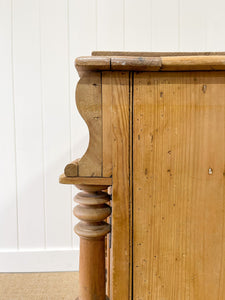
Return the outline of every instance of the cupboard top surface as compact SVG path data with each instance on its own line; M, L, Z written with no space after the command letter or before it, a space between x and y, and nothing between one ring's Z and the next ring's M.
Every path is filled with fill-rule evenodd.
M154 57L173 56L210 56L217 55L215 56L221 55L225 55L225 52L145 52L127 51L129 52L123 51L93 51L92 54L92 56L133 56L150 57Z
M171 53L161 52L104 52L93 52L91 56L86 56L78 57L75 61L75 65L80 75L86 71L202 71L225 70L225 52L186 52L181 53L177 52L176 53L170 52Z

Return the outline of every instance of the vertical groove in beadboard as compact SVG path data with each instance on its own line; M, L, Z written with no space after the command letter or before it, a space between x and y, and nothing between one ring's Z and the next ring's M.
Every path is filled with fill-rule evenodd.
M75 90L79 77L74 65L74 61L76 57L84 55L90 55L92 50L97 50L98 45L96 36L97 24L97 19L96 15L97 11L97 0L84 0L81 2L69 0L69 44L69 66L70 72L70 84L71 128L71 150L72 160L80 157L84 154L87 147L88 131L87 126L77 110L75 102ZM72 232L73 248L79 248L79 238ZM73 227L78 220L72 216L72 209L71 212ZM72 191L73 196L79 191L73 186ZM75 204L72 200L72 208Z
M95 0L96 6L95 4L96 14L96 24L95 28L96 42L96 50L100 50L98 48L98 0Z
M151 0L139 0L138 2L135 0L125 0L125 7L124 12L125 16L124 20L125 24L125 51L150 51L151 45L151 6Z
M209 15L207 15L207 11L208 7L203 0L196 1L192 0L188 2L184 0L180 0L180 51L203 51L210 50L206 48L206 28L205 23L206 25L206 19L210 19L210 24L213 24L212 19L214 16L214 14L209 12ZM212 51L217 51L217 49L209 49ZM214 36L217 36L214 31ZM195 9L192 8L195 7Z
M152 51L153 46L152 48L153 39L152 36L153 36L152 29L153 25L152 27L152 14L153 16L152 11L152 6L153 8L152 4L152 0L148 0L150 1L150 38L149 36L150 40L150 46L149 51Z
M123 50L124 45L123 36L123 32L124 14L123 9L124 5L123 1L119 0L114 0L114 2L107 0L98 0L97 15L97 21L98 25L97 28L97 36L98 46L99 50L109 51L113 50L115 51L119 51Z
M16 151L17 153L16 137L16 133L15 114L15 98L14 79L14 54L13 49L14 41L13 36L14 38L14 24L13 20L14 12L14 0L11 0L11 45L11 63L12 83L12 93L13 111L13 115L14 135L14 150L15 170L15 182L16 188L15 186L16 192L16 211L17 237L17 249L19 250L20 245L19 242L19 227L18 208L18 190L17 171L17 158Z
M43 197L42 162L43 164L42 149L41 108L39 101L40 91L40 67L39 56L40 47L38 23L38 2L34 1L31 3L23 0L20 4L14 0L13 11L13 51L14 59L13 63L14 67L15 122L16 130L16 146L18 201L18 220L19 242L19 248L28 248L43 247L44 243L43 212ZM26 5L26 10L22 7Z
M68 44L68 87L69 91L68 96L68 102L69 108L68 106L69 111L70 135L70 160L71 162L74 158L72 152L73 154L72 147L72 114L71 103L73 102L72 99L75 98L74 93L72 95L71 90L71 79L72 77L70 72L70 68L72 63L71 58L71 44L70 37L71 39L71 34L70 25L71 27L70 20L71 22L70 15L70 0L67 0L67 24ZM71 210L70 216L71 218L70 222L71 224L71 248L74 248L74 240L73 233L74 235L73 228L73 189L75 189L71 186L70 185ZM75 69L74 67L74 71L75 73Z
M153 34L152 41L153 51L167 51L165 52L173 51L177 51L178 45L178 35L179 29L177 25L178 13L178 7L177 0L172 0L169 2L165 2L162 0L152 0L152 7L153 13L151 17L152 21L152 26ZM162 6L165 8L162 10ZM167 12L170 10L170 13Z
M204 51L207 51L207 20L206 15L207 15L205 11L204 16ZM205 10L207 9L206 7Z
M45 170L46 174L46 240L47 248L71 247L71 198L70 187L59 185L56 178L63 170L64 165L70 160L70 111L68 106L69 98L68 49L68 10L67 1L60 0L55 3L51 0L46 1L42 0L42 17L41 21L42 29L43 75L44 116L45 130L44 139L45 137L45 148L46 166Z
M125 39L126 31L126 12L125 14L126 8L126 0L123 0L123 10L124 8L123 15L123 51L126 51L126 43Z
M43 220L44 224L44 247L46 250L47 242L47 230L46 226L47 222L46 213L46 171L45 173L46 167L45 147L44 129L45 127L44 109L44 105L43 88L43 69L42 50L42 32L41 15L42 9L41 11L41 6L42 2L40 0L39 2L39 30L40 50L40 82L41 88L40 86L41 108L41 114L42 134L42 158L43 162L42 162L43 182L43 204L44 216Z
M123 0L123 52L125 49L125 0Z
M71 95L71 86L70 82L71 78L70 73L70 31L70 24L69 9L70 7L69 0L67 0L67 57L68 55L67 59L68 79L68 100L67 98L68 103L68 107L69 123L69 151L70 161L72 161L72 131L71 112L71 107L70 103ZM71 209L70 218L70 224L71 224L70 228L71 232L70 237L71 235L71 248L73 248L73 233L72 226L73 228L72 219L72 209ZM70 190L71 208L72 208L73 204L72 191L72 186L68 187Z
M178 0L178 51L180 51L180 0Z
M208 51L207 46L207 23L206 12L204 15L204 51Z

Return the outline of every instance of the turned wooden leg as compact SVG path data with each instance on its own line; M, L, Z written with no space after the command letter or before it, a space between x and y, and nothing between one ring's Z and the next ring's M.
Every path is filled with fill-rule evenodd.
M74 215L81 220L74 228L75 232L80 236L80 256L79 277L80 291L79 300L106 300L105 277L105 237L110 231L110 225L103 221L111 214L111 207L105 203L110 199L108 194L101 191L106 189L108 186L92 185L80 185L76 187L84 191L77 194L74 199L79 204L74 209Z

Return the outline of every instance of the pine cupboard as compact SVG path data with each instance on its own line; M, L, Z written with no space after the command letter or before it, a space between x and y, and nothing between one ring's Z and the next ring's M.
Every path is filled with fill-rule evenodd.
M75 64L80 77L76 90L76 104L89 129L90 139L88 149L82 157L67 164L59 183L76 185L81 191L73 198L78 204L74 210L74 214L80 221L74 230L80 237L80 300L126 300L130 299L155 300L225 300L225 119L225 53L157 53L115 52L93 52L91 56L77 58Z

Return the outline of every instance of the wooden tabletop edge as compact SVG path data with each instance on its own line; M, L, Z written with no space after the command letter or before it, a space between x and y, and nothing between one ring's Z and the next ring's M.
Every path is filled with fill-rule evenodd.
M196 70L225 70L225 53L221 52L220 54L213 53L201 53L189 55L182 55L178 54L173 56L172 55L156 56L101 56L88 56L78 57L75 62L76 68L80 74L87 71L154 71L182 71L189 70L187 71Z

